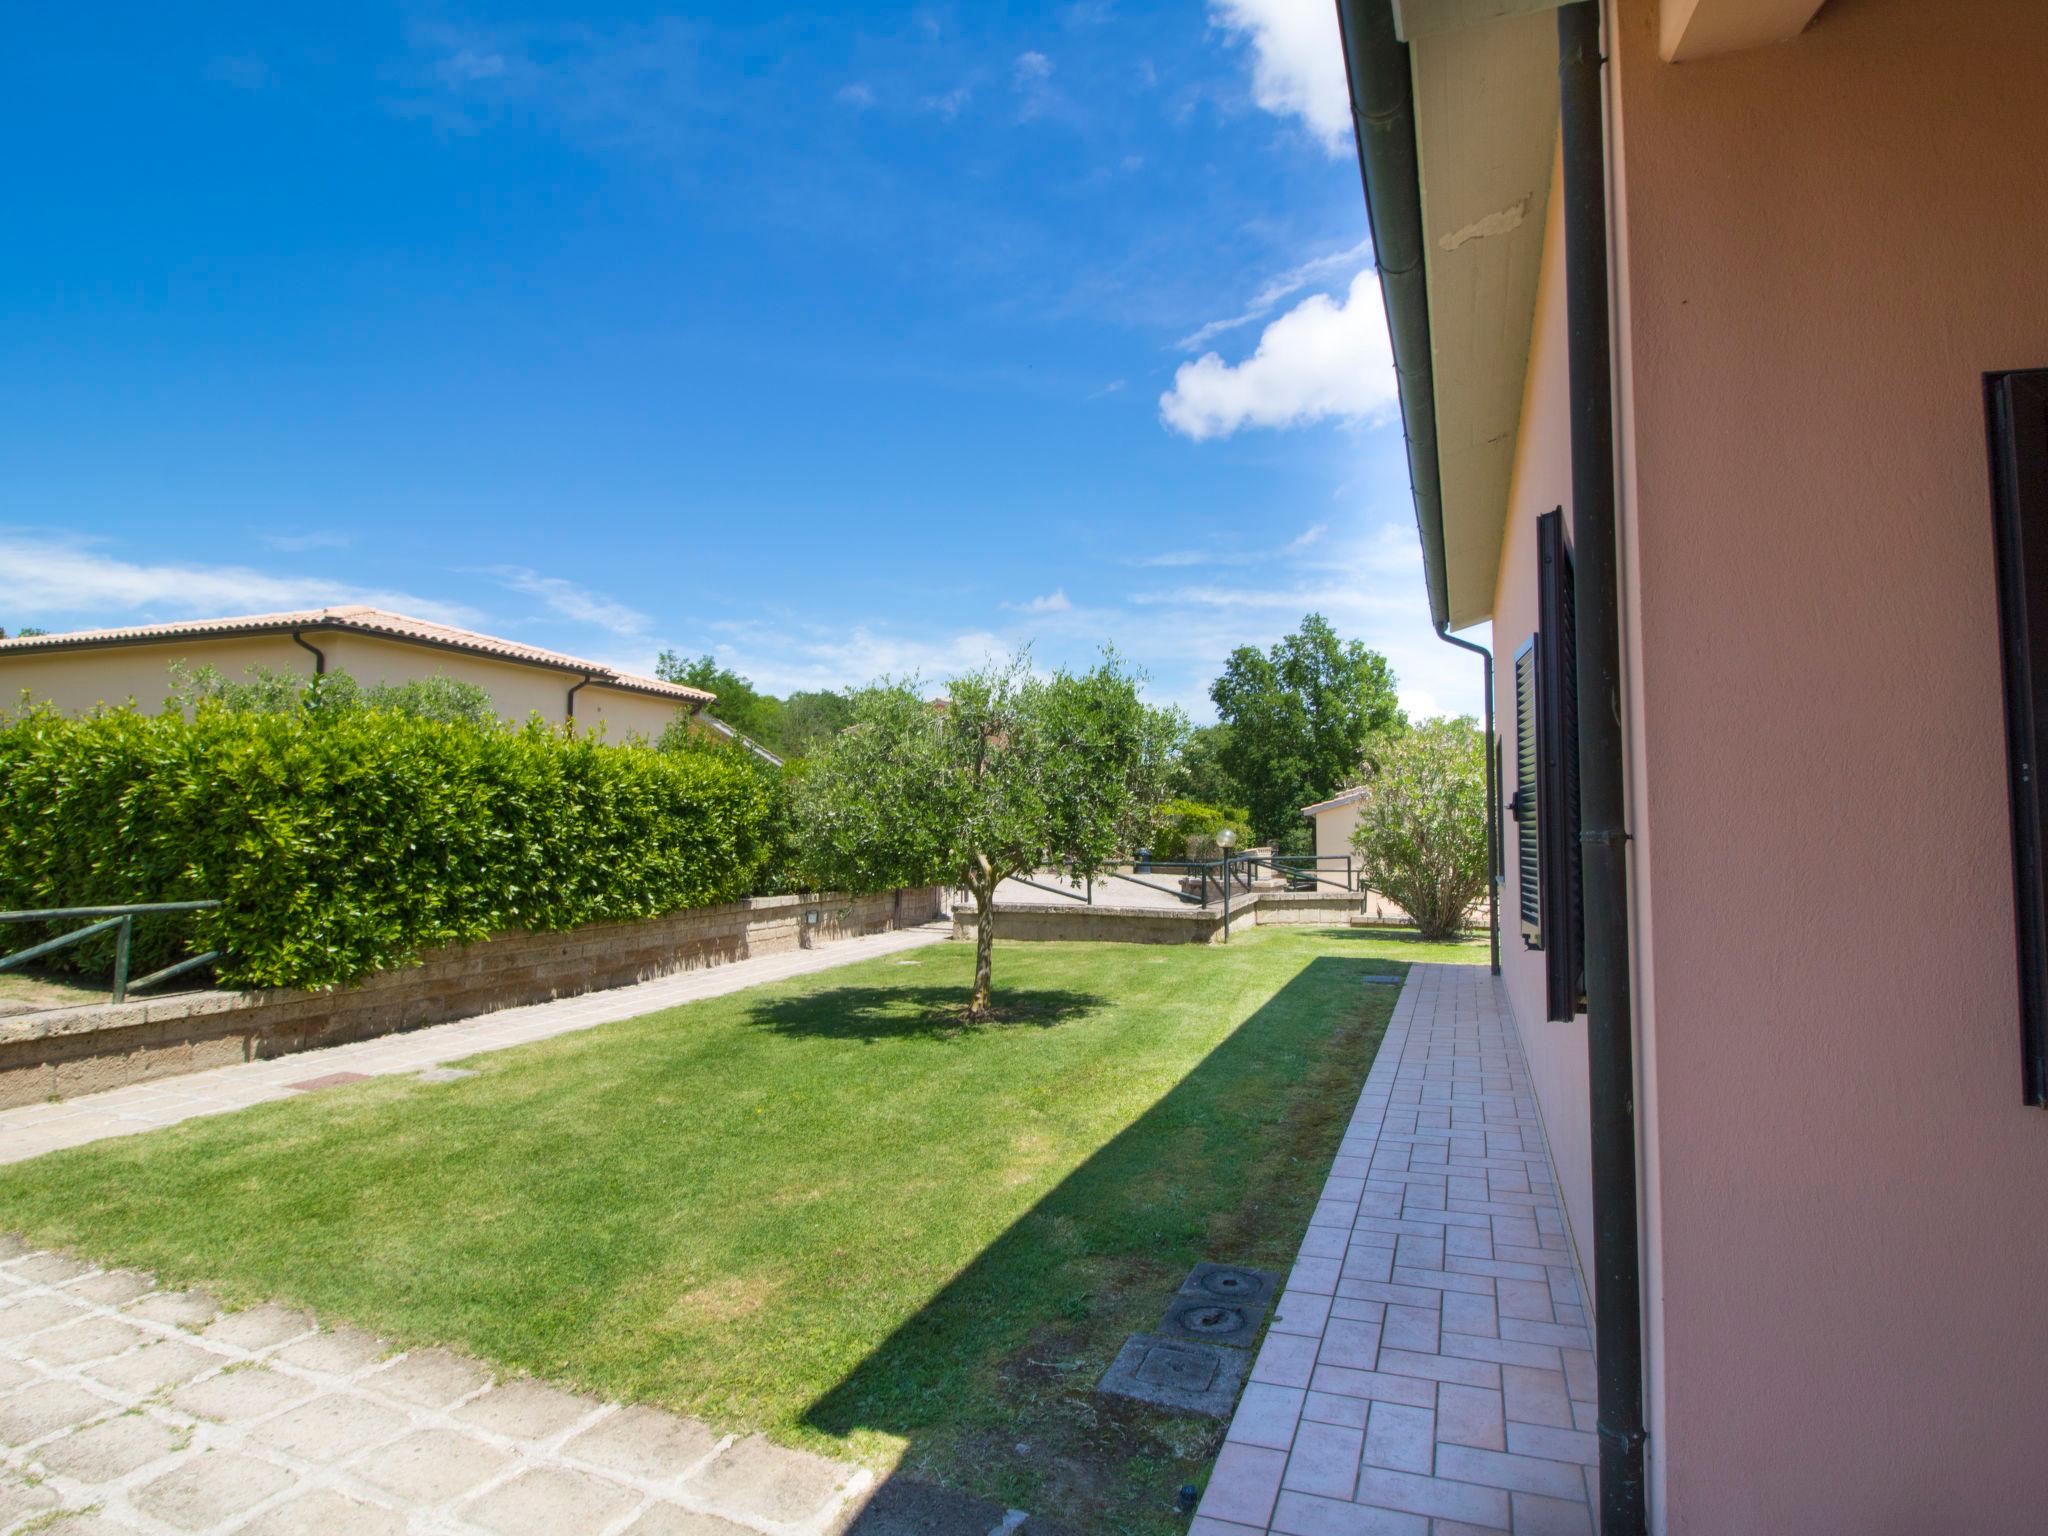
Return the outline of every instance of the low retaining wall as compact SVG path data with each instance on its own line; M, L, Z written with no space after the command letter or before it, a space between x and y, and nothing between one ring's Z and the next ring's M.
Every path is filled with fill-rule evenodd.
M328 991L199 992L153 1000L64 1008L0 1019L0 1109L101 1091L140 1081L343 1043L742 959L933 921L944 914L940 889L920 888L855 897L836 894L766 897L632 923L595 925L563 933L513 933L429 953L419 965L378 973L357 984Z
M1079 902L1052 901L1043 903L1002 903L997 912L997 936L1000 941L1097 941L1151 944L1218 943L1225 939L1222 905L1147 908L1087 905ZM1405 913L1375 894L1362 905L1359 895L1336 892L1266 891L1236 896L1230 908L1231 928L1279 924L1325 926L1407 926L1411 921ZM971 903L953 907L954 939L971 940L976 934L977 915Z

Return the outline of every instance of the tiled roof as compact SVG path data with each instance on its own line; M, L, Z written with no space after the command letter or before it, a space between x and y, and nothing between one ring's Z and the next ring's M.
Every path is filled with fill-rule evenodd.
M0 640L0 660L11 654L222 638L272 633L338 631L359 633L589 676L597 684L705 705L716 696L704 690L621 672L603 664L457 627L355 604L318 609L72 632Z
M1313 816L1318 813L1352 803L1363 798L1369 792L1363 788L1354 788L1340 793L1332 798L1302 808L1300 813L1304 816Z

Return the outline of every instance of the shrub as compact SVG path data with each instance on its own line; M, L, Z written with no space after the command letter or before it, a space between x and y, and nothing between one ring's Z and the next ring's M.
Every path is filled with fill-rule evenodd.
M1461 930L1473 905L1485 894L1487 881L1485 750L1481 734L1469 717L1431 719L1388 741L1365 784L1352 844L1361 861L1359 878L1366 887L1382 892L1406 911L1426 938L1449 938Z
M1219 858L1215 835L1226 826L1235 829L1240 848L1252 842L1249 813L1242 808L1214 805L1187 799L1163 801L1150 821L1145 846L1149 847L1155 860L1170 862Z
M709 754L668 754L533 724L515 731L371 708L259 711L201 702L190 717L112 709L73 719L38 705L0 718L0 906L23 908L220 898L221 910L138 926L132 970L145 973L197 947L222 949L221 980L238 985L326 986L414 960L425 949L514 929L557 931L593 922L637 919L740 898L762 886L776 843L774 797L758 775ZM109 946L93 940L52 957L81 970L104 966Z
M313 678L255 665L245 670L245 681L232 681L212 665L191 666L176 660L169 665L173 684L167 707L188 713L207 703L247 712L288 713L317 710L336 712L361 708L388 710L425 719L489 727L502 723L488 691L479 684L439 675L400 684L379 683L366 690L347 672L334 670Z

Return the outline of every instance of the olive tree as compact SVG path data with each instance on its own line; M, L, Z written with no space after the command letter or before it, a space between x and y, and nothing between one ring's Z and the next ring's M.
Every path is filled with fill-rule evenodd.
M1485 749L1482 734L1469 716L1427 720L1381 744L1364 780L1353 846L1361 861L1361 883L1400 904L1426 938L1454 937L1488 886Z
M944 882L970 891L978 913L976 967L968 1017L981 1020L990 1014L996 888L1004 879L1055 864L1089 877L1128 852L1162 795L1169 759L1186 727L1177 712L1149 708L1139 696L1139 679L1111 652L1091 671L1034 674L1025 655L952 679L942 700L927 700L915 680L884 681L852 695L852 723L817 752L795 788L797 835L806 863L819 882L855 890Z

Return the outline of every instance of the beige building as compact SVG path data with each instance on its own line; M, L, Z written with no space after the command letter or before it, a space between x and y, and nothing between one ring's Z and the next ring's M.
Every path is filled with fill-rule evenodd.
M10 708L23 692L71 713L132 702L147 713L162 710L173 686L171 663L212 667L237 682L255 668L303 674L346 673L367 688L443 676L483 687L504 719L519 724L535 714L552 723L573 720L614 740L657 739L680 712L729 737L730 729L701 713L715 696L705 691L634 675L565 654L362 605L0 640L0 696Z

